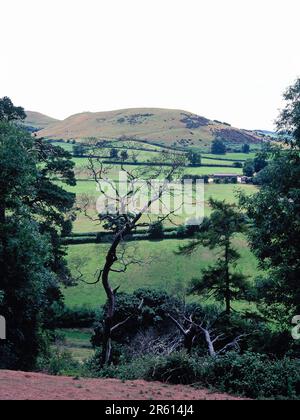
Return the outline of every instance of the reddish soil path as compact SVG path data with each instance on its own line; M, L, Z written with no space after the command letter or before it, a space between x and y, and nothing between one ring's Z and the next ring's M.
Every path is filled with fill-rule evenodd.
M123 382L119 380L107 379L81 379L77 380L69 377L58 377L35 373L28 373L0 370L0 400L236 400L238 399L225 394L213 393L206 390L196 390L190 387L167 385L158 382L130 381Z

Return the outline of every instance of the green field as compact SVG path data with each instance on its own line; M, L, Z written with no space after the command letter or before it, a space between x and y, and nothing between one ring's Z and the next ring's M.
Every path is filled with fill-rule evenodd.
M212 158L216 160L219 158L230 160L239 160L244 161L250 159L254 159L256 154L255 152L251 152L247 154L245 153L227 153L224 155L207 154L203 154L203 158L208 157Z
M122 149L127 150L130 158L134 155L138 155L138 161L141 162L152 160L155 156L159 156L159 152L165 151L170 153L170 149L146 143L135 141L110 141L107 146L104 146L98 149L99 153L108 156L111 148L117 148L120 154ZM229 152L224 155L220 155L212 154L207 152L203 153L201 149L195 148L202 156L202 163L205 164L233 164L231 163L238 160L243 161L250 159L254 159L257 152L255 151L250 151L250 153ZM74 144L72 143L53 141L52 144L61 147L67 151L72 152ZM145 150L137 150L139 149L147 149ZM210 158L212 159L205 159Z
M191 279L200 275L201 269L214 261L215 253L211 251L203 249L192 257L188 258L175 255L179 246L187 241L173 240L158 241L140 241L127 244L128 251L141 259L145 264L131 266L125 274L112 273L113 285L121 285L121 291L132 292L138 288L146 287L165 290L172 294L184 294L186 287ZM96 271L103 265L107 244L70 245L67 249L69 263L75 278L79 275L76 268L79 264L86 281L93 282ZM106 301L101 285L90 285L80 282L76 287L64 289L66 305L71 307L84 305L95 308L100 306ZM204 207L206 217L211 213L208 201L210 197L236 204L238 190L242 190L247 194L253 194L257 189L252 185L212 184L205 184L204 194L205 198ZM89 180L90 175L86 169L87 159L83 158L74 158L77 181L76 187L65 187L70 191L75 193L77 197L77 204L80 204L82 196L86 195L95 199L98 195L95 181ZM257 273L257 266L256 259L251 253L244 238L236 238L236 245L242 255L241 264L239 265L246 274L252 277ZM208 175L216 173L232 173L241 174L243 169L237 168L207 167L191 168L185 168L185 173L191 175ZM102 230L101 226L90 221L84 214L79 212L77 219L74 224L74 232L80 233L89 232L97 232ZM149 151L139 152L139 161L144 161L160 155ZM115 164L109 171L110 178L117 180L121 166ZM204 163L210 164L231 165L231 161L216 160L204 159ZM175 218L177 224L185 223L186 215ZM232 154L232 158L244 158L245 155ZM90 209L92 214L96 215L93 202ZM132 170L137 169L132 166L127 167ZM73 145L66 145L69 150ZM227 154L225 158L231 158Z
M127 292L132 292L138 288L153 288L166 291L174 295L182 296L190 280L200 275L202 269L214 261L215 252L205 249L200 249L191 257L178 256L173 253L178 250L178 246L188 242L184 240L165 240L161 241L140 241L127 244L127 251L139 258L148 262L142 265L133 265L129 267L127 272L121 274L111 273L112 282L115 287L121 285L120 291ZM68 248L68 261L75 277L78 276L76 265L79 261L85 281L92 282L95 278L95 273L103 264L108 244L88 244L86 245L73 245ZM71 307L85 305L96 309L105 302L105 296L101 284L89 285L81 282L75 287L64 290L66 304ZM244 238L235 238L235 245L242 256L239 266L245 274L253 277L257 272L257 261L250 251Z
M94 350L92 346L90 341L92 333L92 330L88 329L61 329L56 331L63 337L62 342L56 344L56 347L66 350L71 353L73 358L77 361L81 363L88 359L92 357L94 353Z
M236 168L229 166L233 163L229 161L215 161L211 160L207 160L204 164L213 165L224 165L229 167L221 167L217 166L209 167L205 166L197 167L186 167L184 171L185 173L193 175L212 175L218 173L230 173L235 174L242 175L243 171L242 168ZM91 177L90 171L87 169L88 163L88 158L72 158L75 163L75 171L77 179L87 179ZM118 180L121 169L121 165L113 164L115 165L103 165L109 168L108 176L114 180ZM126 165L125 163L124 168L130 171L137 171L146 167L140 166ZM149 160L146 155L144 162ZM145 154L150 152L141 152Z
M210 197L221 200L225 200L231 203L237 203L237 192L240 190L244 191L247 195L253 194L257 189L254 185L237 184L239 185L227 184L205 184L204 187L205 209L204 207L206 217L211 213L208 205L208 201ZM78 205L80 205L81 196L86 195L96 198L99 194L96 187L96 183L91 180L78 180L76 187L64 186L67 190L76 194L78 201ZM74 232L78 233L87 232L96 232L102 229L96 224L92 222L82 213L78 212L77 219L74 224ZM176 218L176 223L183 223L185 220L185 214L181 218ZM94 211L95 206L89 210L91 210L91 214L95 214Z

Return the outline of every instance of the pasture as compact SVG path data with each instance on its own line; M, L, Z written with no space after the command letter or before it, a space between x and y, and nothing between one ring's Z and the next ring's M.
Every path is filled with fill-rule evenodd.
M140 241L126 244L127 252L145 263L131 265L125 273L111 273L112 282L115 287L121 285L120 292L132 292L139 288L152 288L166 291L173 295L184 296L188 285L191 279L199 277L202 269L214 262L217 252L202 248L190 257L174 255L179 246L185 244L187 240L163 240L161 241ZM95 274L103 264L108 244L88 244L86 245L73 245L68 247L68 262L73 272L75 278L79 276L78 269L78 264L86 282L95 282ZM77 286L64 290L65 301L68 307L84 306L96 308L105 303L105 296L101 284L91 285L79 281ZM257 261L249 249L245 238L238 236L235 240L235 246L242 256L239 265L244 273L252 278L258 273Z
M209 217L210 211L208 203L209 198L224 200L231 203L238 203L237 194L239 190L244 191L248 196L256 192L257 190L256 186L251 185L216 184L204 184L204 215ZM64 186L67 190L76 194L78 207L80 203L82 196L87 195L95 199L99 196L99 192L97 190L97 186L95 182L91 180L78 180L76 187ZM97 232L101 230L100 226L88 219L80 210L77 215L77 219L74 223L74 233L93 232ZM176 223L182 223L186 220L184 213L180 219L176 218ZM95 216L95 207L89 209Z
M180 245L184 244L187 240L171 239L167 239L160 241L139 241L125 244L129 254L133 254L144 263L130 266L126 272L122 274L112 273L112 281L115 286L121 285L121 292L132 292L138 288L150 288L161 289L173 294L184 295L187 287L191 279L200 275L202 269L214 261L216 253L206 249L200 249L190 258L174 255ZM80 244L67 247L67 258L75 279L82 275L85 282L93 282L97 271L103 263L108 244ZM85 306L96 308L105 303L105 296L100 284L90 286L80 280L77 286L70 288L64 289L65 301L68 307ZM209 198L224 200L231 203L237 203L237 194L240 189L247 194L253 194L257 189L252 185L214 184L204 184L204 210L205 216L209 216L210 210L208 203ZM86 168L87 164L87 158L74 158L77 181L76 187L64 186L67 190L76 194L77 198L77 203L80 207L81 198L86 195L95 200L99 194L95 184ZM233 162L213 155L207 155L215 160L203 158L203 164L228 165L228 167L186 167L184 173L191 175L210 175L216 173L231 173L242 174L242 168L232 168ZM244 237L235 238L236 247L242 256L239 266L252 279L257 273L257 261L250 251ZM88 219L82 212L78 212L77 219L74 224L74 233L95 232L101 231L102 227ZM145 145L149 150L138 152L138 160L142 162L157 158L159 153L151 151L151 146ZM111 179L118 180L121 165L112 165L108 172ZM227 159L245 159L251 157L242 153L223 156ZM175 218L177 224L185 223L185 215ZM65 148L71 151L71 145L67 144ZM95 208L90 208L91 212L96 215ZM134 147L132 142L125 146ZM153 150L158 150L157 146L152 146ZM128 165L128 169L135 169ZM80 275L77 268L80 267Z

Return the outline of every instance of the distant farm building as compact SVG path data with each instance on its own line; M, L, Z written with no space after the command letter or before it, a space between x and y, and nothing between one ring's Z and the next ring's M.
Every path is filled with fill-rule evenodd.
M220 181L227 182L225 181L230 182L242 183L244 184L248 183L251 178L237 174L223 173L219 173L213 175L209 182L214 182L218 180Z
M240 177L238 174L218 173L213 175L213 179L215 180L219 179L220 180L227 180L236 179L237 182Z

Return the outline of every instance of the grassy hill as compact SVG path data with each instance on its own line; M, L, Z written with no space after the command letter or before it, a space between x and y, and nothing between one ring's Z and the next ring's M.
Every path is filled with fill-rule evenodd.
M40 130L45 129L48 127L52 124L59 122L59 120L50 117L40 113L31 111L26 111L27 117L25 121L25 126L29 127L36 130Z
M42 137L54 139L61 139L68 140L72 139L81 140L90 137L95 137L101 139L118 139L123 140L130 139L141 140L163 144L170 146L183 146L206 147L216 138L220 138L229 145L250 143L251 144L260 143L261 138L253 132L237 129L232 127L228 124L210 120L206 118L187 112L179 110L143 108L105 112L93 113L89 112L73 115L66 119L47 126L38 133Z

